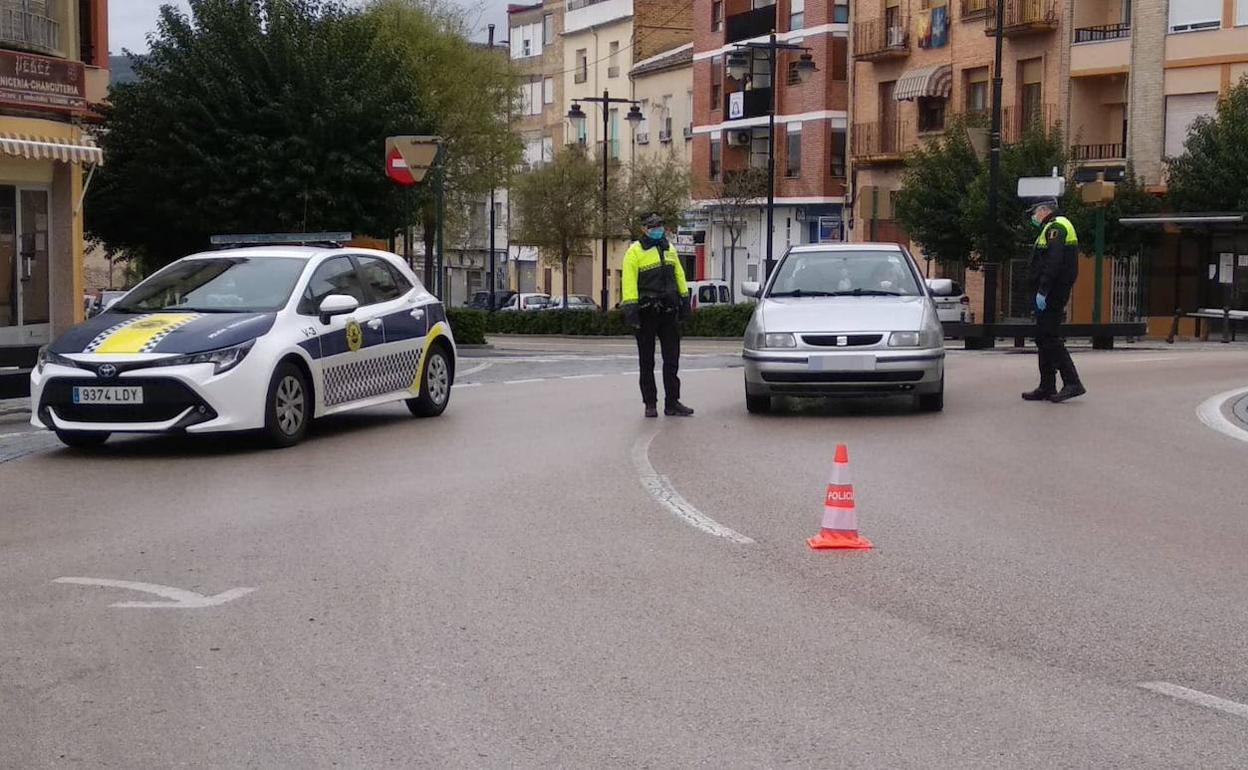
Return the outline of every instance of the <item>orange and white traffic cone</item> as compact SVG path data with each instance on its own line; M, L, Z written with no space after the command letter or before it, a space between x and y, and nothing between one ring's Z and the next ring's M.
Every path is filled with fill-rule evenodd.
M858 534L854 489L849 474L848 446L841 444L837 446L831 478L827 486L821 530L819 534L806 540L811 549L869 550L873 547L871 542Z

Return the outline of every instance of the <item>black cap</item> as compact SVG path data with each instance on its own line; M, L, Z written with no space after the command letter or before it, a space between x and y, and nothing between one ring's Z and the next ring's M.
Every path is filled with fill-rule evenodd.
M1058 203L1056 199L1052 198L1042 198L1032 202L1032 203L1028 209L1028 214L1033 214L1041 207L1056 211L1058 208Z
M648 213L643 219L643 227L650 228L659 227L664 225L664 220L658 213Z

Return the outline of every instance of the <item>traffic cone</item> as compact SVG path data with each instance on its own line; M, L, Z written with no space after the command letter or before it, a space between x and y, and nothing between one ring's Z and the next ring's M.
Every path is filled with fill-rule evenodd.
M873 547L870 541L860 536L858 532L854 488L849 476L848 454L847 445L841 444L837 446L831 478L827 486L821 532L806 541L812 549L868 550Z

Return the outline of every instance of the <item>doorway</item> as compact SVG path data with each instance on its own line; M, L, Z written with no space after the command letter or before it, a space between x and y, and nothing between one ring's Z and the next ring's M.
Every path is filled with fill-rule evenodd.
M47 190L0 185L0 344L18 345L47 343L50 339L51 321L51 260L49 194Z

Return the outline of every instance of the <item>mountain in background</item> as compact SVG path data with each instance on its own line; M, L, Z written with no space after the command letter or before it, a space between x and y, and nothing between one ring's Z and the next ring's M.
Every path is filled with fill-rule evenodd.
M129 57L124 55L109 56L109 64L110 82L113 84L121 84L134 82L137 79L130 61Z

